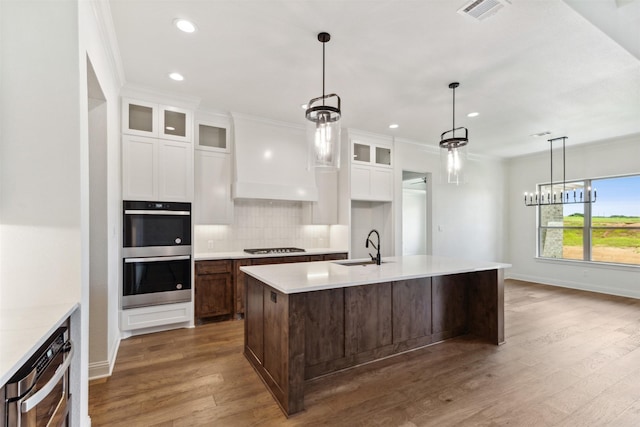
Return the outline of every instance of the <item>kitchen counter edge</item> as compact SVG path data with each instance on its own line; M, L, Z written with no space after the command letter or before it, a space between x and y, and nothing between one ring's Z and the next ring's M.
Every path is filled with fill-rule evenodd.
M6 384L9 380L27 361L58 327L80 307L79 302L70 302L50 305L0 310L0 387Z

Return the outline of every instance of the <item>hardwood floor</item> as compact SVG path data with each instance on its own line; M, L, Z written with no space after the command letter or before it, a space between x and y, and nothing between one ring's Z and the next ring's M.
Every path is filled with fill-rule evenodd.
M351 426L640 426L640 300L590 293L511 280L505 282L505 345L494 346L470 337L459 338L311 381L305 399L306 410L287 419L242 354L243 321L230 321L136 337L122 341L113 374L110 378L91 382L89 410L93 426L304 426L312 425Z

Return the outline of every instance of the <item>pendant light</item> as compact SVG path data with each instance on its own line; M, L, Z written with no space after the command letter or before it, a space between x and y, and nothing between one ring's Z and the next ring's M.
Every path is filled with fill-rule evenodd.
M340 97L336 94L325 94L325 45L330 39L330 34L325 32L320 32L317 37L322 44L322 49L323 53L322 60L322 96L311 99L307 105L305 116L309 121L307 129L307 135L309 147L309 163L311 167L339 168L340 160L340 133L341 103ZM327 105L327 102L332 102L336 105Z
M442 133L440 142L441 164L441 173L443 182L449 183L457 185L464 182L464 168L467 156L468 133L468 129L464 127L455 128L455 89L459 86L459 82L452 82L448 87L453 91L453 124L452 129ZM458 136L455 135L458 130Z

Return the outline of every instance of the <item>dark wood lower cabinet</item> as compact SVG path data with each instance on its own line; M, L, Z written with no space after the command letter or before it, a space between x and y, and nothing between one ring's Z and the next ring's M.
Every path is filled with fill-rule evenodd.
M233 315L234 306L233 303L233 288L231 266L231 261L226 260L222 261L202 261L196 262L195 295L194 305L195 307L195 318L199 320L224 316L229 317Z
M247 274L247 305L245 313L245 355L273 395L287 416L304 409L304 382L322 375L428 345L470 332L496 344L504 342L504 306L502 269L479 272L423 278L293 294L283 294Z
M219 317L223 319L233 316L242 316L245 311L245 288L246 274L239 269L243 266L316 261L347 259L347 253L337 253L333 254L305 255L252 258L246 258L231 260L204 260L196 261L195 292L195 319L214 318ZM231 302L229 306L229 298L231 298Z

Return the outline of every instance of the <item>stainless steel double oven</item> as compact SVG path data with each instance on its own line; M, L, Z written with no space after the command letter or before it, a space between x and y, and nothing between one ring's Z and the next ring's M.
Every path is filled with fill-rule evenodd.
M186 302L191 300L191 203L164 202L124 201L123 234L123 288L121 304L123 309L171 303Z

